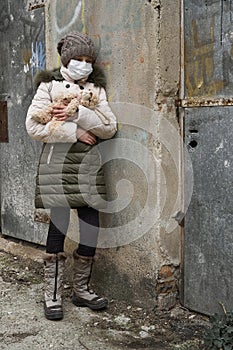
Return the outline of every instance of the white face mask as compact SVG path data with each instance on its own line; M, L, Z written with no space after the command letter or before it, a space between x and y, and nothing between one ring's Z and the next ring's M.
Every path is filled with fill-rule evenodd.
M77 80L79 80L88 77L92 72L93 71L92 64L84 61L80 61L72 59L71 59L69 63L67 68L67 72L72 79Z

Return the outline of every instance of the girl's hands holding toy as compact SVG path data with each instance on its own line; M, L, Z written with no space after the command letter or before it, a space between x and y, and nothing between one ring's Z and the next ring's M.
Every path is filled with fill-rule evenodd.
M77 130L77 137L79 141L92 145L94 145L96 142L96 137L92 132L84 130L85 129L79 128Z
M52 113L51 111L52 116L56 118L56 119L60 121L64 121L69 118L69 115L67 115L67 111L66 109L67 105L63 104L57 104L52 107Z

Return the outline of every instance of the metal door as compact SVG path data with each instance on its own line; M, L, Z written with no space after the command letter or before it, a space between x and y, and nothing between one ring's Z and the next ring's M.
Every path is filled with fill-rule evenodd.
M0 171L1 227L1 232L6 235L33 242L42 243L45 241L44 225L34 221L34 179L39 152L40 145L32 141L27 134L25 127L25 120L27 109L35 92L33 88L33 79L36 71L45 67L44 11L43 7L30 12L27 8L27 2L23 0L0 0L1 4L0 23L0 32L1 38L0 43L1 61L0 68L1 72L0 103L1 108L0 123L1 130L0 137L0 162L1 166Z
M231 296L233 288L233 188L233 109L232 105L233 69L233 6L231 0L184 0L184 75L181 105L184 111L184 139L193 163L194 180L193 195L189 208L185 217L184 244L184 280L183 302L186 307L207 314L222 311L222 303L228 310L233 308L233 300Z

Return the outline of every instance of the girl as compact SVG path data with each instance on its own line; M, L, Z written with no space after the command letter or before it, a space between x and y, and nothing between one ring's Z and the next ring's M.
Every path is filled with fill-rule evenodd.
M38 89L28 110L26 121L26 128L29 135L32 139L44 142L40 159L36 181L36 189L35 204L36 208L51 208L51 218L47 238L45 260L45 296L44 307L46 319L57 320L63 318L62 299L62 285L64 266L66 256L64 252L64 240L69 224L70 208L76 209L79 217L80 241L78 246L73 253L74 262L73 289L72 302L77 306L86 306L95 310L107 307L108 299L99 296L89 289L88 285L97 244L99 225L99 210L103 205L106 194L103 171L101 167L97 144L99 139L108 139L113 137L116 132L116 119L108 104L104 87L104 80L99 70L93 66L96 56L93 42L87 35L73 31L59 41L57 48L61 58L61 66L60 70L40 72L36 78ZM51 114L56 121L56 127L52 127L53 120L44 125L32 117L39 111L44 111L57 96L75 93L79 96L82 90L88 90L99 99L97 107L92 109L79 105L73 119L68 117L65 103L53 105Z

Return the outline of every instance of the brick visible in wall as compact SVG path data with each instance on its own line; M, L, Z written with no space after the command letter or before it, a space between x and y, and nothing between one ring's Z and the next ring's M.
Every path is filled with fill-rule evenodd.
M157 306L159 310L169 310L176 306L177 303L178 293L176 292L168 294L160 294L158 297L157 302Z
M168 293L172 292L177 291L177 285L176 280L172 277L169 279L164 280L166 281L159 281L156 288L157 290L157 294L164 293Z
M0 142L8 142L8 122L7 105L7 101L0 101Z
M167 310L175 306L176 302L177 302L178 292L179 268L176 267L172 265L165 265L160 268L160 270L158 274L157 286L156 287L158 304L158 308Z
M171 266L169 265L165 265L163 266L162 266L159 272L158 279L165 279L173 276L173 272Z

